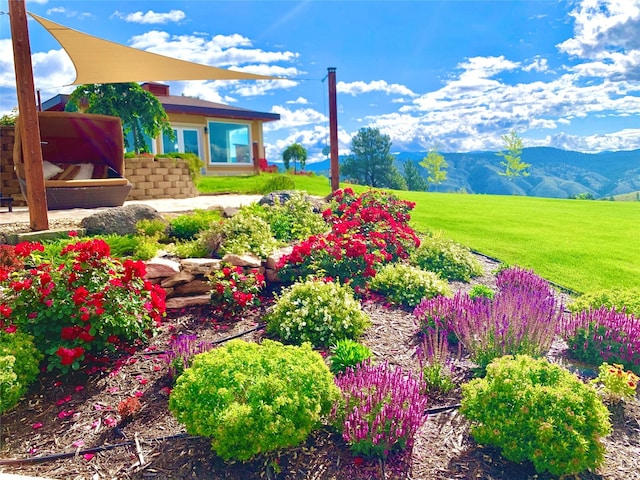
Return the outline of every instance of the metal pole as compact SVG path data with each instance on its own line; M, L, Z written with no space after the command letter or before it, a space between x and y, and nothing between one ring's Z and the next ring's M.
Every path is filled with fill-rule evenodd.
M328 71L329 120L330 134L330 161L331 183L331 190L334 192L339 189L339 170L338 147L337 113L336 84L336 68L329 66Z
M40 133L35 100L35 92L25 4L24 0L9 0L8 4L13 48L19 115L19 124L26 185L26 194L30 217L30 226L33 231L45 230L49 228L47 212L48 208L44 181L43 164Z

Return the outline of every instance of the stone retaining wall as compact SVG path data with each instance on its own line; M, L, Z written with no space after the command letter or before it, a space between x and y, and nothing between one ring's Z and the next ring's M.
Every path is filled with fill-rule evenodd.
M198 196L197 189L190 176L187 163L183 160L167 158L138 157L125 159L125 177L134 185L126 200L138 200L168 198L190 198ZM0 126L0 191L3 196L10 196L14 198L14 205L26 205L26 200L21 192L17 176L14 169L13 151L15 134L13 126Z
M167 295L166 305L168 309L181 308L198 305L205 305L210 303L210 296L211 286L207 280L207 275L221 268L224 263L245 268L245 274L256 269L265 276L265 281L269 284L280 283L275 270L278 261L283 255L291 253L293 247L284 247L264 260L252 254L242 255L226 255L222 259L196 258L177 260L161 257L157 257L146 262L147 272L145 278L155 284L159 284L165 291Z

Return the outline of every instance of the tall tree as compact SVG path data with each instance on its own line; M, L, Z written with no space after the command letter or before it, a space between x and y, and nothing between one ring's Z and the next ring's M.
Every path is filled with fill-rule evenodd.
M436 186L446 180L448 164L442 154L438 153L435 147L432 147L420 163L420 165L426 169L428 173L427 182Z
M93 113L120 117L122 121L124 139L127 147L127 134L132 131L134 142L134 149L136 153L149 152L143 133L154 139L163 132L171 138L175 137L174 132L170 125L168 117L161 103L156 96L145 90L138 83L113 83L109 84L93 84L81 85L73 91L65 108L68 111L77 111L81 109L87 113Z
M505 159L499 163L506 169L502 172L499 172L500 175L505 176L511 181L515 178L521 176L527 176L530 174L527 170L531 165L523 162L521 158L523 148L523 144L522 140L515 131L511 131L509 134L501 135L505 145L504 150L495 154Z
M391 144L390 137L380 133L379 129L370 127L362 127L352 139L350 155L346 157L341 166L341 175L350 180L360 184L381 188L402 189L404 181L394 164L395 158L390 152Z
M428 184L426 179L421 175L416 162L412 160L407 160L404 164L403 176L407 186L407 189L411 191L426 191L428 188Z
M306 162L307 156L307 151L301 144L295 143L285 149L282 155L284 163L285 170L289 170L290 163L293 159L294 165L294 173L296 173L296 163L300 161L301 170L304 170Z

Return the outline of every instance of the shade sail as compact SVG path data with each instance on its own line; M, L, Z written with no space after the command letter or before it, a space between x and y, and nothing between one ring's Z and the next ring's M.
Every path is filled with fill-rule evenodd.
M279 78L218 68L177 59L145 51L122 45L87 34L53 22L29 12L29 14L54 36L70 57L76 71L76 79L70 85L104 83L192 80L273 80Z

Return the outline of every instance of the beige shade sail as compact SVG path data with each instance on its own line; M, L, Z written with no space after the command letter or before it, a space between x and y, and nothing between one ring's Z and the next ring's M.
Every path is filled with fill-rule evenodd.
M70 57L76 71L76 79L70 85L105 83L193 80L274 80L279 78L218 68L177 59L145 51L122 45L87 34L53 22L29 12L31 16L53 35Z

